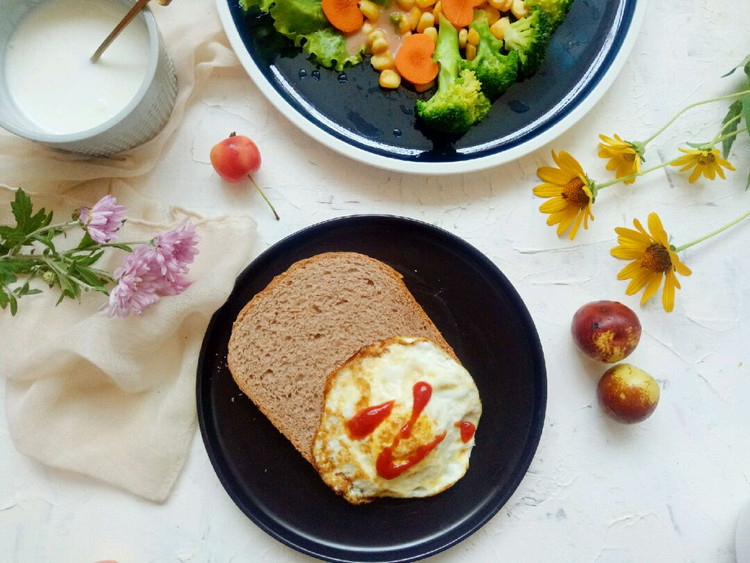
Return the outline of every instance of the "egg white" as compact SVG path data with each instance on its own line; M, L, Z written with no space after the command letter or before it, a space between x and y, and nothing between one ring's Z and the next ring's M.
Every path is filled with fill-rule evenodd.
M434 495L450 487L466 473L472 448L475 442L474 436L464 443L456 423L464 421L478 426L482 407L476 384L466 369L432 342L425 339L396 337L365 348L332 374L327 383L323 412L313 447L314 465L326 483L350 502L357 504L369 501L377 497L421 497ZM378 475L376 461L379 453L393 442L393 438L411 415L413 404L413 386L420 381L428 383L432 388L431 398L413 427L411 438L402 440L395 452L397 459L403 459L418 447L445 432L445 437L424 459L395 478L386 479ZM361 439L352 438L345 425L361 409L394 400L392 412L371 434Z

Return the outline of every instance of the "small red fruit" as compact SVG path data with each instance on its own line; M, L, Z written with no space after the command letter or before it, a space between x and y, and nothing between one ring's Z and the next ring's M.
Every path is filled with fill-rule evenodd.
M638 344L642 333L642 327L636 314L628 307L618 302L612 301L596 301L584 305L575 312L571 325L571 333L575 343L581 352L594 359L609 363L614 363L622 360L631 354Z
M620 422L629 424L643 421L651 415L657 407L660 396L659 386L655 379L643 370L629 364L623 363L609 368L600 379L597 389L598 402L608 415Z
M276 220L279 220L279 216L274 207L263 191L252 178L252 174L258 170L261 164L260 152L256 144L248 137L232 132L227 138L213 146L210 152L210 160L216 172L225 180L232 183L236 183L249 178L268 205L273 213Z
M227 138L213 146L210 152L210 160L217 173L225 180L233 183L243 181L250 175L258 170L261 164L261 156L257 146L252 140L245 136L232 133Z

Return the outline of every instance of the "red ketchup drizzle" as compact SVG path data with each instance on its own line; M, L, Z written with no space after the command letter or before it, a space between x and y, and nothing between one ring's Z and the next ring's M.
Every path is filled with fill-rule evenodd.
M445 433L439 435L429 442L420 446L403 461L394 462L393 452L398 445L401 439L410 437L412 428L418 418L431 398L432 390L431 386L425 382L417 382L413 388L413 405L410 419L401 428L394 438L392 444L384 449L379 455L376 462L376 468L378 475L385 479L393 479L418 463L425 457L445 438Z
M454 424L460 431L461 440L465 443L470 441L475 434L476 428L474 424L468 421L459 421Z
M351 419L347 421L347 427L350 434L353 439L363 439L374 431L380 423L390 415L394 401L393 400L374 406L366 407L357 412Z

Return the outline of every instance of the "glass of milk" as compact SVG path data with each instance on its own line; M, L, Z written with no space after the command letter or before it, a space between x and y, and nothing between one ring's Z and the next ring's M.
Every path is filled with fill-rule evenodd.
M61 149L93 156L108 156L139 145L155 136L167 121L174 105L177 89L175 73L151 11L146 7L122 32L95 63L90 60L92 54L132 6L133 0L0 0L0 126L22 137Z

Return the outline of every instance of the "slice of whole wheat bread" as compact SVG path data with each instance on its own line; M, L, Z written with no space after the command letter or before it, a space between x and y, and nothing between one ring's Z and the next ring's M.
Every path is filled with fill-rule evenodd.
M400 274L382 262L361 254L348 252L332 252L320 254L293 264L287 271L276 277L242 309L234 323L228 347L228 364L233 377L240 388L308 461L312 461L312 448L323 405L323 393L328 375L363 347L396 336L429 338L455 358L454 352L403 283Z

